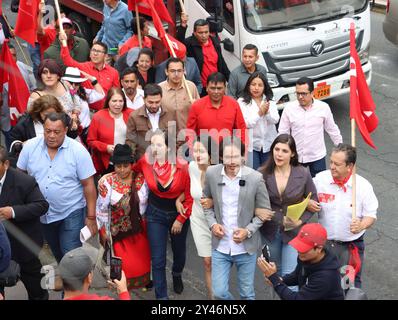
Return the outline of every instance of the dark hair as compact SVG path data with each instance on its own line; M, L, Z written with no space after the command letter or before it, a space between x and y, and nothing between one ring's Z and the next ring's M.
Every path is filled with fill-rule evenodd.
M62 112L52 112L45 116L44 123L48 120L53 122L57 121L61 121L63 125L65 128L69 126L69 122L66 113Z
M57 74L59 77L60 79L63 75L63 72L61 66L53 59L45 59L43 60L42 60L38 67L38 75L40 79L41 77L41 76L45 68L46 68L53 74Z
M243 158L245 155L245 145L239 137L233 136L225 136L220 143L219 148L219 154L222 160L224 153L224 151L225 147L229 146L233 146L240 150L240 154Z
M136 17L131 20L131 26L133 33L134 34L138 36L137 23L137 21ZM139 27L141 32L144 29L146 21L147 21L145 18L141 17L139 19Z
M213 83L217 83L221 82L224 83L225 86L226 82L226 77L220 72L215 72L211 74L208 77L206 85L207 87L211 81Z
M136 68L132 68L131 67L124 69L120 74L120 80L122 80L126 75L133 74L136 76L137 82L138 80L138 70Z
M8 160L9 160L8 158L8 154L7 149L3 146L0 145L0 162L3 163Z
M307 84L310 92L313 92L314 90L314 81L311 79L307 77L303 77L299 78L296 82L296 85L303 85Z
M80 291L83 289L83 285L84 279L83 280L71 279L62 279L63 289L65 291ZM85 277L86 278L88 275Z
M252 44L246 44L243 48L242 53L245 50L255 50L257 56L258 52L258 47L256 45Z
M57 98L51 95L44 95L33 101L31 109L28 112L31 117L34 121L38 121L41 122L42 120L39 113L50 108L54 108L56 112L56 113L60 113L64 112L63 106L62 105Z
M151 96L160 95L162 98L162 89L158 84L150 83L146 85L145 84L144 91L144 98L146 98L147 96Z
M111 87L107 93L104 104L103 109L108 109L109 107L109 102L114 95L117 94L121 95L123 100L123 107L122 111L123 111L127 108L127 104L125 95L121 88L117 87Z
M154 61L154 55L153 51L149 48L143 47L145 48L142 48L139 52L137 57L137 61L138 61L141 55L146 55L150 57L151 61Z
M168 70L169 65L172 63L181 63L184 69L185 65L184 61L179 58L175 57L171 57L167 60L166 65L166 70Z
M15 49L15 48L12 44L8 43L9 50L10 49Z
M197 27L208 26L209 26L209 22L207 20L203 19L199 19L197 20L196 20L194 24L193 31L196 32Z
M108 52L108 47L105 43L98 41L97 42L93 44L91 48L95 47L94 46L94 45L98 45L102 47L104 50L106 55Z
M348 144L340 143L340 144L332 149L332 153L340 152L344 152L345 154L345 161L346 165L352 164L355 165L356 161L356 156L357 158L356 151L356 147L354 147Z
M291 135L287 134L279 134L275 139L272 144L270 148L270 156L265 165L259 168L258 171L262 173L264 175L269 174L273 174L276 166L273 154L273 151L277 143L287 144L293 154L293 156L290 160L290 165L294 166L298 166L299 165L296 144L294 139Z
M250 75L250 76L247 81L242 95L244 103L249 104L252 98L250 92L250 86L252 81L257 78L261 79L264 85L264 89L263 93L266 96L267 100L271 100L273 97L273 93L271 88L265 76L262 72L257 71Z
M215 157L214 153L217 152L219 152L217 143L215 141L210 135L206 134L199 134L201 135L197 136L192 145L192 149L195 142L198 142L202 144L206 150L209 156L209 159L212 160L217 161L219 157Z

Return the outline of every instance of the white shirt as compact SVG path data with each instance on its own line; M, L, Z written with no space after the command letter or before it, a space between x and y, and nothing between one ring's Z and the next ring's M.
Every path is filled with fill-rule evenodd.
M44 127L42 123L38 121L34 121L34 128L36 136L37 137L43 136L44 134Z
M322 101L314 99L312 106L306 109L300 106L297 100L287 103L283 111L278 129L280 134L284 133L291 134L295 140L300 163L307 163L319 160L326 156L326 148L324 138L324 130L328 133L335 146L343 141L338 127L334 121L333 115L328 104Z
M119 118L115 119L114 140L114 145L121 144L125 144L126 136L126 132L127 128L122 115Z
M230 254L232 256L247 253L243 243L238 244L233 241L233 233L238 227L238 210L239 192L241 187L239 185L239 181L241 178L241 168L235 178L231 179L226 175L224 168L223 168L221 173L223 177L223 183L226 183L222 187L222 224L225 230L225 235L220 241L218 246L216 250L222 253L226 254Z
M257 151L261 151L265 153L270 151L270 147L277 135L275 124L277 124L279 120L279 115L275 101L270 101L270 105L268 113L265 115L260 117L258 113L259 111L259 107L253 99L248 105L243 100L243 98L239 98L238 103L242 112L246 125L249 130L249 144L248 151L251 152L254 150Z
M144 105L144 92L142 89L138 88L137 87L137 91L133 101L128 97L123 88L123 91L125 95L127 103L127 107L131 109L136 110Z
M159 108L158 112L154 114L149 112L146 108L146 110L148 117L150 121L152 127L152 131L156 131L159 127L159 123L161 111L161 108Z
M321 206L321 210L319 214L319 222L326 228L329 240L336 240L346 242L356 240L364 234L365 230L358 234L354 234L350 232L350 227L352 219L352 176L345 185L346 192L335 184L332 176L330 170L326 170L317 174L313 180L317 189L318 197ZM377 219L378 201L371 185L366 179L356 174L356 214L357 218L370 217Z

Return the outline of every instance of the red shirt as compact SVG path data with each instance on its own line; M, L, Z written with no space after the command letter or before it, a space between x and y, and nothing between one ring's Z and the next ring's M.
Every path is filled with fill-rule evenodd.
M202 46L202 50L204 61L201 75L201 79L203 87L205 88L207 83L207 79L209 75L213 73L218 71L218 55L216 50L211 39L209 37L208 43L203 45Z
M82 293L81 295L76 296L63 300L116 300L111 297L107 296L99 296L95 294ZM127 291L119 294L119 300L131 300L130 295L128 291Z
M139 43L137 35L134 35L126 41L121 48L119 52L120 55L122 55L132 48L137 47L139 47ZM150 38L146 36L145 35L142 44L142 46L145 47L152 49L152 42Z
M52 26L50 26L43 29L44 34L42 35L38 35L37 38L38 42L40 45L40 51L41 57L43 60L44 51L46 51L54 41L56 39L57 33L54 27Z
M228 96L224 96L220 106L218 109L212 106L209 96L200 99L193 103L190 110L187 122L187 129L194 130L198 136L201 129L207 129L209 134L216 140L221 141L223 137L232 135L234 129L241 129L236 134L244 143L246 138L245 132L246 128L246 124L239 106L236 100ZM230 132L225 132L225 128Z
M106 95L110 87L120 87L119 76L117 70L110 66L105 64L103 69L100 70L99 71L91 61L85 62L80 63L73 59L70 55L69 49L61 45L61 57L65 65L69 67L75 67L95 77L103 89ZM97 110L102 109L105 99L92 104L90 104L90 108ZM83 83L84 87L89 88L94 88L89 81Z
M156 179L154 174L153 167L148 161L147 154L141 157L139 161L134 164L132 168L135 172L139 173L143 173L149 189L157 196L162 198L171 199L177 199L183 192L185 195L184 207L188 209L184 215L179 214L177 218L178 222L184 223L188 219L191 214L193 200L190 193L190 179L188 169L188 164L184 161L180 159L177 159L176 170L174 174L173 180L168 191L164 192L159 191Z

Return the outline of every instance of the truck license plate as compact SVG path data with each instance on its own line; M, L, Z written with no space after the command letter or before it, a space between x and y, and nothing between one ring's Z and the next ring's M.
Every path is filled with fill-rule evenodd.
M325 85L317 87L314 90L314 98L317 99L323 99L329 96L330 96L330 91L331 85Z

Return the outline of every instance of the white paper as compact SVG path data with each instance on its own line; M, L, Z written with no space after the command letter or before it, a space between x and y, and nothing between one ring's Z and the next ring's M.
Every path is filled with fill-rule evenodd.
M92 235L89 228L86 225L85 227L81 229L80 234L80 240L83 244L85 242L90 238L91 238Z

